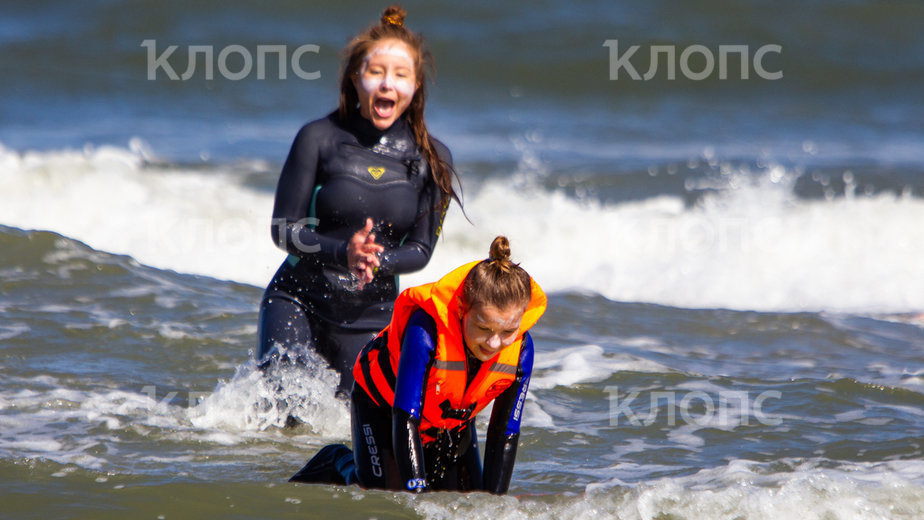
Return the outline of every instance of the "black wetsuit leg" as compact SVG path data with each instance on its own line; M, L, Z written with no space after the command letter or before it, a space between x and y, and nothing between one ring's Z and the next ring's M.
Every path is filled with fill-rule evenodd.
M441 479L430 481L431 489L445 491L470 491L481 490L483 486L483 474L480 454L478 447L477 434L473 418L468 425L471 430L471 439L469 444L458 460L448 466ZM424 457L428 456L429 449L425 448Z
M258 333L259 343L256 357L259 362L264 363L269 361L269 357L278 352L280 358L304 362L299 355L299 350L303 348L313 348L341 375L339 389L344 393L349 393L354 381L352 372L353 366L359 353L365 345L375 337L379 331L348 329L329 324L313 316L305 307L290 299L278 296L264 298L261 306Z
M483 472L481 458L478 447L477 432L475 428L475 421L473 418L470 425L472 429L472 444L459 460L457 465L459 476L457 479L459 486L458 490L465 491L481 490L483 487Z
M264 298L261 304L258 326L258 351L256 355L257 362L262 362L269 356L278 351L280 355L287 354L286 350L294 346L315 347L316 335L312 322L306 309L301 305L289 299L277 296Z
M392 446L392 416L390 408L377 407L361 388L354 386L351 402L353 451L357 481L364 488L399 490L405 489L401 479Z
M354 384L353 367L360 352L368 342L375 338L379 331L348 329L322 322L319 325L319 339L316 343L319 353L341 374L339 390L348 395Z

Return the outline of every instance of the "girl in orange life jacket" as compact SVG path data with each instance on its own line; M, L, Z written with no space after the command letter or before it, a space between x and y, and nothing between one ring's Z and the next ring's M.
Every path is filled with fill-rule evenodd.
M505 237L497 237L493 242L489 259L460 266L437 282L405 290L397 299L390 325L363 349L354 367L355 383L352 394L353 454L343 445L326 446L292 480L312 482L358 483L364 487L414 491L437 490L482 490L505 494L510 481L516 453L521 415L532 367L534 345L527 330L535 324L546 308L546 299L541 289L522 268L510 261L510 245ZM484 470L479 459L475 415L495 399L486 440Z

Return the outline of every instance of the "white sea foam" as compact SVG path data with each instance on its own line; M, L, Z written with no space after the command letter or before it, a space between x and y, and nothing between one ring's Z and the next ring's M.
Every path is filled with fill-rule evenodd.
M543 352L534 363L534 374L530 383L530 388L547 389L557 386L569 386L579 383L586 383L602 381L621 371L638 371L642 372L669 371L667 367L652 361L621 353L605 354L602 347L595 345L580 346L561 348L551 352Z
M548 428L550 429L555 427L554 419L550 414L546 412L532 395L528 395L522 416L522 426L529 428L533 427L538 428ZM482 431L486 431L487 423L481 425Z
M699 206L685 209L681 200L669 197L609 205L574 200L559 193L513 191L501 181L486 183L465 206L475 226L468 225L456 214L450 213L445 232L446 240L439 246L429 267L422 273L404 279L411 283L436 277L463 258L483 258L491 239L499 233L510 237L515 258L549 291L574 290L594 292L615 300L658 303L683 307L794 311L809 310L908 312L924 308L924 280L919 263L924 253L924 229L915 223L924 219L924 200L886 195L813 201L797 200L792 196L790 183L773 182L769 177L755 184L740 181L732 188L707 196Z
M198 428L262 431L271 426L284 427L290 417L308 425L316 435L333 438L349 438L350 425L349 414L346 403L334 396L340 376L312 351L307 353L308 365L296 366L281 364L270 368L265 373L257 369L253 360L240 367L231 381L222 384L188 412L190 421Z
M261 285L267 282L286 254L274 247L269 237L272 196L243 186L238 177L227 171L210 171L154 166L146 163L141 152L112 147L74 151L17 153L0 147L0 175L4 188L0 198L0 223L24 229L51 230L82 241L95 248L112 253L130 255L141 263L155 267Z
M310 443L329 438L344 439L349 437L349 413L346 403L334 395L339 376L314 353L309 353L304 366L280 365L261 372L252 360L239 367L232 379L203 394L197 403L194 395L190 396L191 403L177 403L173 398L176 394L159 396L153 386L143 387L140 392L115 389L75 389L46 376L36 378L5 380L0 391L0 402L5 413L0 416L0 456L9 459L23 458L48 460L98 471L120 458L119 447L123 435L180 441L196 440L200 442L229 446L275 437L286 442L287 436L266 431L271 427L282 428L294 419L301 424L299 438ZM181 453L168 459L178 463L186 455Z
M873 313L915 313L924 309L924 280L920 267L924 249L924 201L908 196L853 196L808 201L792 196L795 173L776 167L759 176L729 172L708 188L721 187L690 209L679 198L666 196L616 204L602 204L536 188L511 189L509 178L468 187L466 209L475 226L469 225L455 208L448 214L443 236L427 269L402 278L403 287L433 280L465 260L485 257L491 239L499 233L511 237L514 255L547 290L594 292L619 301L649 302L683 307L794 311L819 310ZM268 238L273 195L248 188L230 168L208 170L152 166L139 151L108 147L82 151L21 153L0 148L0 177L5 188L0 196L0 223L20 228L53 230L108 252L126 254L147 265L264 286L285 255Z
M10 339L30 331L31 329L27 324L15 322L0 325L0 341Z
M773 520L782 518L855 520L910 519L924 516L924 464L918 461L901 461L867 464L849 464L833 469L811 462L796 465L791 471L773 472L764 464L735 460L722 467L706 469L689 476L666 478L627 485L618 479L590 484L582 495L547 497L485 496L481 494L455 495L433 495L411 499L402 496L396 497L427 519L464 519L535 520L569 518L585 518L631 520L651 520L659 518L688 518Z

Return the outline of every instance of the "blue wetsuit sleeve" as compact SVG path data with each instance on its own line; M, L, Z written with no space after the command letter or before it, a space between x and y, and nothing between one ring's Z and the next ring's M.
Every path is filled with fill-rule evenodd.
M428 178L419 198L416 223L398 247L385 252L381 256L378 272L387 275L398 275L416 271L425 267L429 261L441 232L443 222L448 206L448 201L443 202L441 191L432 178ZM446 168L452 169L452 157L447 148L435 140L437 153Z
M426 377L433 359L436 334L436 327L433 319L425 311L417 310L410 318L405 330L396 381L395 396L393 407L393 448L401 480L409 491L420 492L427 490L427 485L422 442L419 430L421 410Z
M503 494L507 492L515 461L520 429L521 416L526 397L533 364L534 349L531 337L528 332L524 334L515 382L495 400L493 407L485 442L484 471L483 477L484 490L496 494Z
M436 326L432 317L423 310L418 309L411 316L405 328L399 365L396 380L395 397L393 407L402 409L414 417L419 419L421 410L426 373L432 361L435 349Z
M346 247L346 241L328 237L314 231L313 223L308 218L309 210L317 182L317 171L322 140L319 136L313 135L313 123L303 127L296 136L282 170L276 189L271 232L275 244L280 248L296 256L328 264L347 265Z

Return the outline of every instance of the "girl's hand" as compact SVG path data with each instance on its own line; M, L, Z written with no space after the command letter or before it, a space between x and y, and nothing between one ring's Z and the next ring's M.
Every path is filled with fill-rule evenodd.
M372 231L374 221L368 217L364 227L352 236L347 245L348 269L359 278L359 290L374 279L374 269L380 265L378 257L384 250L383 246L375 243L375 235Z

